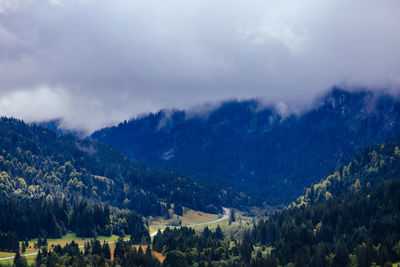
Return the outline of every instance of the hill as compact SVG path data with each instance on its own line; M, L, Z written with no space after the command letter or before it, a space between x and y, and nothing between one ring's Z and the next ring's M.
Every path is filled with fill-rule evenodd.
M373 262L382 266L391 266L390 262L398 262L400 258L400 181L399 177L400 165L400 137L390 139L383 143L369 146L359 153L355 155L349 163L338 167L336 171L321 181L308 188L302 196L292 206L274 214L266 220L261 220L244 238L256 245L273 246L273 253L281 264L293 263L297 266L347 266L350 262L352 266L374 266Z
M364 186L371 191L375 186L384 180L395 179L400 178L400 136L394 138L390 138L385 142L371 145L356 154L349 163L339 166L335 172L327 176L319 182L314 184L306 189L303 195L298 198L295 205L310 205L323 202L333 197L350 192L355 192Z
M0 118L0 239L2 244L11 243L15 244L15 240L36 237L59 237L67 231L73 231L80 236L110 235L111 233L132 235L140 241L142 235L149 236L140 215L164 215L167 202L186 206L194 209L215 212L219 211L221 202L217 190L209 187L173 172L160 170L136 163L109 146L94 141L84 140L68 135L58 135L53 131L35 126L30 126L19 120L10 118ZM9 242L3 240L14 240Z
M335 170L336 166L351 159L352 155L367 145L384 140L389 136L397 135L400 129L400 101L387 95L377 95L372 92L361 91L357 92L348 92L336 88L322 98L321 104L300 115L282 116L276 109L260 106L257 101L233 101L224 103L205 117L184 111L162 111L125 122L113 127L103 129L91 134L93 139L111 145L134 160L160 167L192 174L203 181L217 181L221 184L230 184L232 189L252 196L253 203L279 204L290 200L301 194L305 187Z

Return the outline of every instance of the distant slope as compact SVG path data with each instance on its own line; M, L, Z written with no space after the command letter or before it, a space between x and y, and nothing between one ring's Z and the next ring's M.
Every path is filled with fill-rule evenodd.
M260 202L265 201L270 204L278 204L292 199L300 194L305 187L333 171L338 164L350 160L353 154L369 144L384 140L389 136L393 136L400 132L400 102L389 96L378 96L371 92L348 92L338 89L334 89L324 97L321 105L299 116L291 116L284 118L272 108L259 107L256 101L226 102L206 117L194 116L183 111L166 112L162 111L123 123L115 127L106 128L93 133L92 138L111 145L124 153L133 159L161 167L193 174L204 180L215 180L222 184L231 185L234 190L242 191L253 196L253 200Z

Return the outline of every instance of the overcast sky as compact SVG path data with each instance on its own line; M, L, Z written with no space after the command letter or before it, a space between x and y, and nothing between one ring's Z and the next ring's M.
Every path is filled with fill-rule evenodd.
M199 0L0 0L0 115L14 116L30 122L64 118L64 127L81 128L91 131L143 113L165 108L187 108L207 102L215 102L225 99L258 97L267 102L307 103L336 84L351 87L361 86L372 89L386 89L396 92L400 87L400 1L396 0L279 0L273 1Z

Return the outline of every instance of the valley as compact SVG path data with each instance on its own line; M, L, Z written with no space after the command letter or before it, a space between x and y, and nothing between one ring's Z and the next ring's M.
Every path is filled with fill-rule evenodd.
M400 267L400 0L298 0L260 1L202 0L178 1L152 0L0 0L0 267Z
M397 134L400 124L400 102L392 97L376 97L370 92L347 92L335 89L325 97L322 105L297 117L282 118L271 109L254 111L256 102L238 102L224 104L205 120L198 118L185 120L177 110L165 125L157 130L151 128L159 124L162 112L112 128L104 129L86 138L59 133L12 118L0 118L0 252L0 265L38 265L51 266L62 265L129 266L140 262L144 266L200 266L206 263L210 266L324 266L360 266L387 265L400 260L399 204L400 138ZM105 133L117 133L126 127L138 139L142 133L135 132L139 124L149 137L148 141L134 142L141 145L164 138L164 145L175 147L172 158L161 162L136 157L129 151L102 142ZM186 151L185 155L192 165L167 165L178 158L180 151ZM256 169L250 180L235 176ZM167 141L171 136L176 137L181 147ZM365 101L374 99L369 111L365 111ZM262 160L249 164L249 155ZM236 133L221 141L229 129ZM221 155L216 155L206 147L214 147ZM154 119L152 126L146 129L143 125ZM229 168L234 176L224 175ZM125 136L117 140L133 140Z

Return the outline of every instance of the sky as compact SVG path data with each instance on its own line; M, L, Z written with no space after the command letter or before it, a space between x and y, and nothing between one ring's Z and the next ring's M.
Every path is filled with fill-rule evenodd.
M240 0L35 0L0 0L0 115L20 118L28 122L62 119L62 127L92 131L146 113L165 108L188 108L229 99L258 98L267 103L282 103L290 105L305 105L334 86L400 92L400 0L275 0Z

